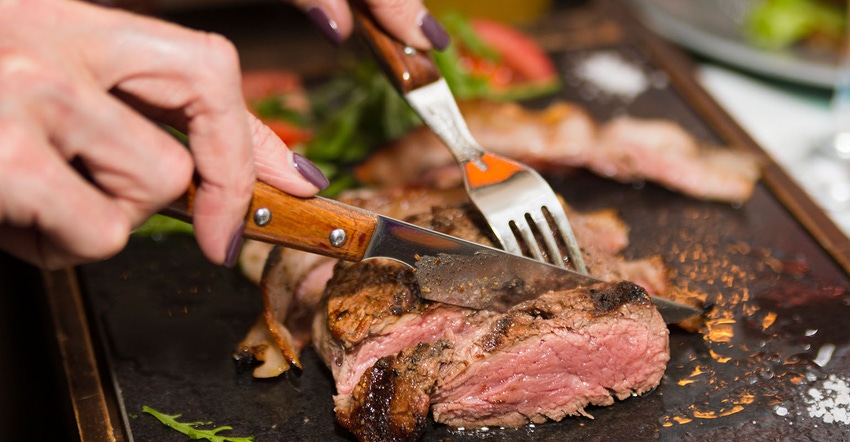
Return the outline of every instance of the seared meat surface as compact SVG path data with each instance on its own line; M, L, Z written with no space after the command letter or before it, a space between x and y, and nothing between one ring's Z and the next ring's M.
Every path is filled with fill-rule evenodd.
M612 405L615 398L621 399L650 390L659 384L668 360L668 330L643 289L629 282L603 283L588 289L544 293L536 299L517 305L505 313L471 310L418 300L412 277L399 275L411 271L391 262L382 263L397 281L411 281L397 290L388 290L387 280L373 278L358 285L358 293L350 297L352 279L362 275L363 264L343 264L328 284L327 314L319 316L314 331L315 344L335 375L338 394L334 397L338 421L364 440L414 440L423 427L430 406L436 421L457 427L518 426L585 413L587 405ZM371 438L383 434L394 434L392 439ZM401 428L409 431L401 438Z
M586 289L541 293L541 297L516 305L504 313L468 309L422 300L412 270L392 260L371 260L359 263L341 262L276 247L268 260L260 283L266 306L263 318L240 347L240 352L268 362L255 369L255 376L274 376L292 365L298 366L298 352L310 341L327 364L336 383L335 410L338 421L362 440L415 440L421 432L430 410L436 421L458 427L506 426L513 427L585 414L588 405L611 405L617 400L652 390L660 381L669 358L667 326L647 296L647 290L663 295L667 289L666 269L658 257L628 262L616 254L628 243L627 228L612 211L584 214L569 212L591 273L609 281ZM384 192L359 192L342 200L395 216L425 227L486 244L493 243L476 210L456 191L395 190ZM265 367L271 361L286 361L283 367ZM642 279L640 285L623 280Z

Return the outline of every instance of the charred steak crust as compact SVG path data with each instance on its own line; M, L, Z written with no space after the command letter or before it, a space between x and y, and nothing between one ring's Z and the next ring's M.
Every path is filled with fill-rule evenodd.
M643 288L635 284L628 281L622 281L613 285L607 285L597 286L590 289L591 297L595 308L599 314L603 314L610 313L626 303L651 304L651 299Z
M409 313L420 311L426 306L421 302L419 287L410 268L394 261L377 259L357 263L339 262L327 287L327 304L328 322L332 336L346 348L350 348L356 345L371 334L373 325Z
M479 341L480 347L486 352L495 352L506 346L514 345L517 340L542 330L541 326L550 327L552 321L562 320L569 318L574 321L566 328L576 328L590 321L597 321L604 315L615 316L622 315L621 308L630 304L653 309L651 300L643 288L627 281L616 283L600 283L588 289L546 293L540 297L515 306L492 322L487 333L483 334ZM583 314L587 319L582 318Z
M482 215L469 202L455 207L432 207L430 213L411 215L406 221L425 228L493 247L497 247L498 242Z
M422 343L404 350L395 355L382 357L370 368L363 375L352 393L349 407L337 407L337 418L341 425L349 429L362 441L407 441L416 439L422 432L426 424L430 406L430 396L433 392L439 378L439 367L448 360L451 344L448 340L441 340L433 344Z

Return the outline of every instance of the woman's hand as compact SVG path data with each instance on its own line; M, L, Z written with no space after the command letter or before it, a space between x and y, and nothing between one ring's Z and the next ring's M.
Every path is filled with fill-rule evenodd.
M183 193L196 171L200 179L194 207L194 225L199 246L213 263L235 264L241 244L243 221L256 177L296 196L311 196L328 183L321 172L302 157L294 156L268 128L248 113L242 94L238 56L232 44L221 36L194 31L156 20L74 1L30 0L0 0L0 229L0 248L44 268L55 268L107 258L124 248L131 230ZM189 135L189 151L152 121L168 124Z
M421 50L437 49L442 50L448 46L450 38L444 28L431 15L420 0L361 0L369 9L386 31L404 43ZM348 0L286 0L303 10L314 22L319 29L333 42L337 44L351 35L353 28L353 21Z

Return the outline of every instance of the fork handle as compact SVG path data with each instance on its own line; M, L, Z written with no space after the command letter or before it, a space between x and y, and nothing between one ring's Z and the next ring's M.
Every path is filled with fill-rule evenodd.
M425 52L418 51L405 45L387 34L376 21L362 0L350 0L357 31L375 56L391 83L424 122L443 141L463 168L470 162L482 171L487 167L480 161L483 151L471 134L459 110L456 102L447 84L430 56Z
M394 86L403 95L424 86L439 81L442 77L433 61L427 53L410 48L390 36L379 26L362 0L350 0L354 17L360 34L366 42Z

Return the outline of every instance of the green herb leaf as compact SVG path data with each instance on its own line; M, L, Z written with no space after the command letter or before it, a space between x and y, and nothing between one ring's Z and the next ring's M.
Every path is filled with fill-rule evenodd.
M211 422L190 422L184 423L176 421L182 415L167 415L151 408L145 405L142 409L143 412L152 415L164 425L186 435L193 440L205 439L214 442L250 442L254 440L254 436L242 437L219 436L218 432L232 430L231 426L222 426L207 430L196 429L196 427L207 425L211 425Z
M274 96L252 102L250 106L258 118L263 119L275 119L284 120L294 124L300 127L306 127L309 123L308 119L304 113L288 107L281 97L277 96Z
M319 166L332 183L331 187L321 193L326 196L334 196L341 191L354 186L356 181L349 171L353 166L367 157L374 148L406 133L422 123L385 77L373 60L355 62L349 61L342 75L333 79L311 92L310 97L315 121L320 122L311 141L306 144L304 155Z
M194 234L193 226L188 223L172 218L163 215L155 214L145 221L146 222L132 233L138 236L151 236L155 237L164 233L173 233Z

